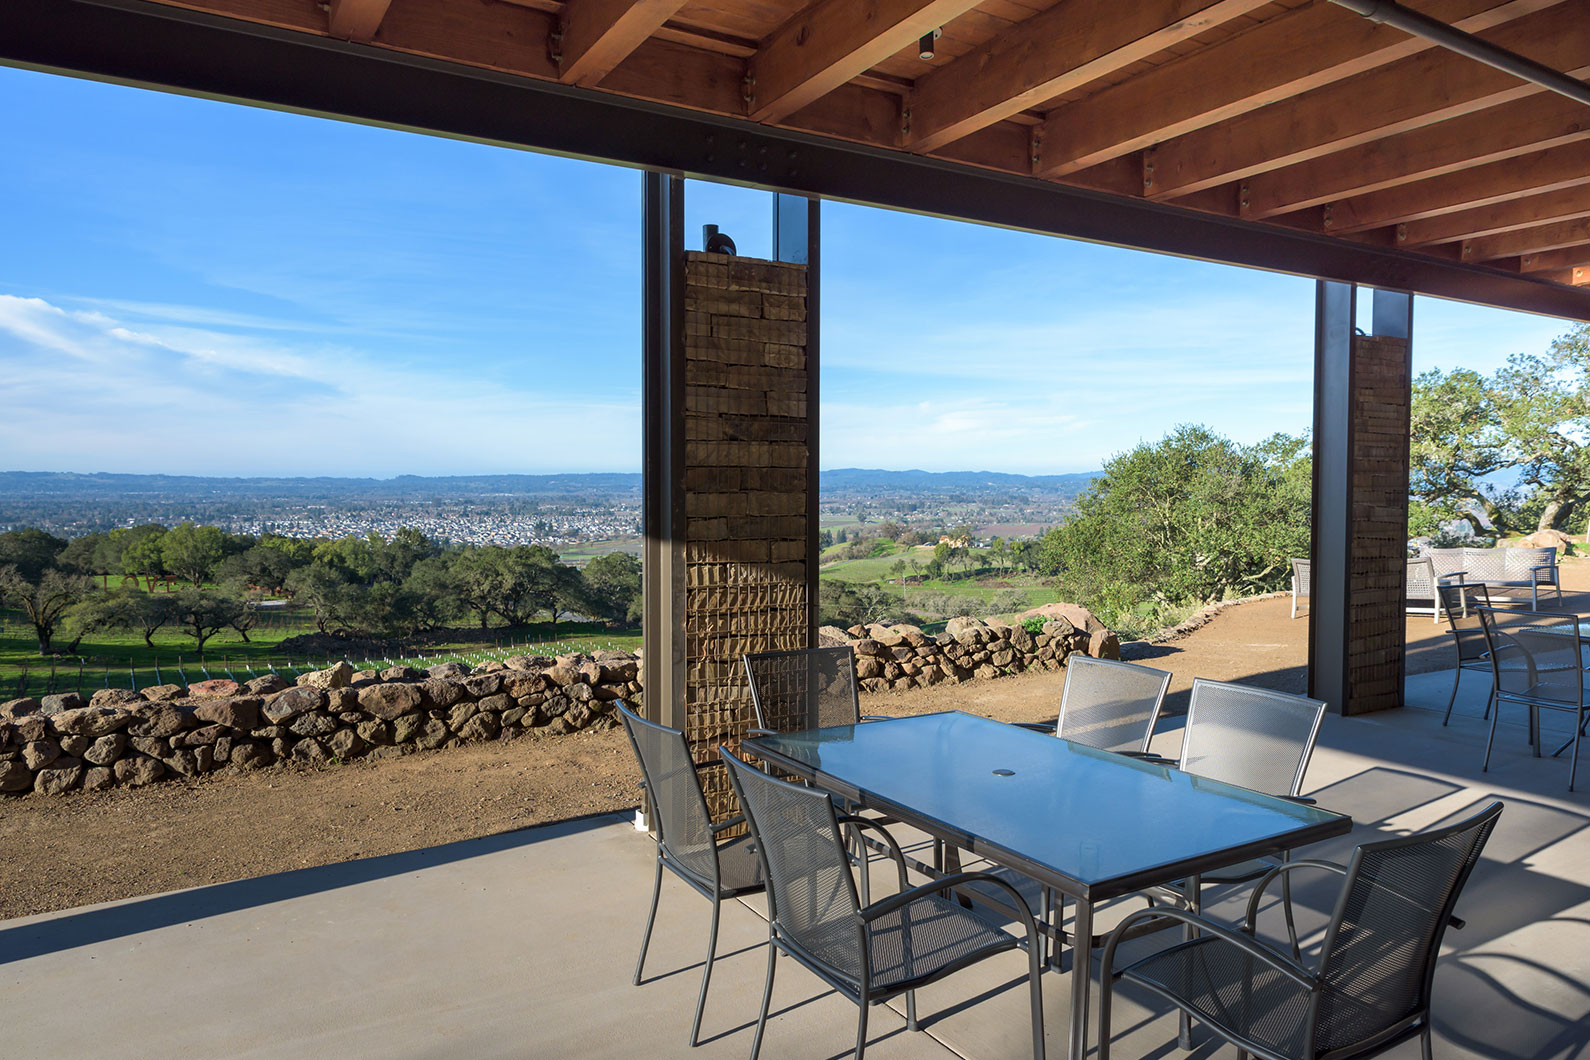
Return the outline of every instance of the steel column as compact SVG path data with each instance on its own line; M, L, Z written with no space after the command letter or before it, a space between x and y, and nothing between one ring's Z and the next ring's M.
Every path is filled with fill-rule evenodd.
M1313 458L1313 519L1309 595L1309 694L1328 703L1333 712L1344 713L1348 693L1349 593L1352 499L1351 478L1352 426L1352 349L1356 311L1356 290L1353 285L1321 280L1316 286Z
M685 728L684 549L684 365L683 320L684 180L667 174L646 171L643 181L643 329L643 650L645 717L674 729Z

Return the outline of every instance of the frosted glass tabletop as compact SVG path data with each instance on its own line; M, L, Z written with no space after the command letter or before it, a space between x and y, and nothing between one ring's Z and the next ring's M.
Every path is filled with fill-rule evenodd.
M1010 866L1077 897L1098 900L1347 833L1352 821L1345 816L969 714L949 712L747 739L745 749L865 807L878 809L965 849Z

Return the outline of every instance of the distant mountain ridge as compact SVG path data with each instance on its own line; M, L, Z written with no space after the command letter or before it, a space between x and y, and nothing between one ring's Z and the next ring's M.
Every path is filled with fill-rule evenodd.
M227 477L142 474L0 471L0 497L30 498L162 496L167 497L213 497L240 494L317 499L324 497L373 499L378 498L453 497L475 494L543 496L606 494L640 494L643 477L637 473L580 473L541 475L399 476L387 479L363 477ZM893 492L988 492L993 491L1078 493L1090 484L1098 472L1035 476L989 471L934 471L843 468L821 472L822 492L878 491Z

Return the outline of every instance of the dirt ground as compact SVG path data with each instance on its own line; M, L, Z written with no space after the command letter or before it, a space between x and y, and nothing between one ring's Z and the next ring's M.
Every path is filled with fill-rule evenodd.
M318 768L279 767L243 775L220 774L133 790L0 799L0 919L421 848L635 805L638 773L621 731L613 730L419 753L399 759L365 760ZM1192 677L1245 681L1298 693L1306 690L1306 619L1289 619L1290 599L1271 597L1227 608L1198 630L1167 644L1137 647L1131 658L1175 673L1166 710L1182 712ZM1055 716L1064 673L1039 672L985 682L865 696L864 713L907 714L958 709L1010 721L1047 720ZM1451 668L1450 637L1427 617L1408 616L1411 673ZM1590 563L1564 562L1565 608L1590 612Z

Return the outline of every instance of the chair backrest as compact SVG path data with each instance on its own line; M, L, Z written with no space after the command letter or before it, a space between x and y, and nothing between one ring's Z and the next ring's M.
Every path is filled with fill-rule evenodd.
M1493 608L1475 608L1480 612L1486 632L1497 694L1578 709L1583 701L1583 675L1579 618L1572 614Z
M1448 619L1450 631L1454 638L1459 664L1488 660L1489 649L1484 629L1485 619L1479 609L1491 606L1485 586L1480 584L1441 584L1438 588L1444 613Z
M1076 652L1068 657L1056 732L1057 736L1103 750L1147 751L1171 676L1168 672L1126 662L1096 659Z
M1292 558L1290 562L1292 570L1294 594L1305 596L1310 595L1309 587L1310 577L1310 560L1303 558Z
M1526 547L1510 548L1503 550L1505 569L1510 578L1528 578L1533 568L1540 566L1555 566L1557 549L1554 545L1546 547Z
M774 779L720 747L720 752L748 823L768 885L769 919L785 940L799 948L805 955L855 981L862 975L864 927L860 917L858 895L841 839L831 796L822 790Z
M1326 706L1322 701L1276 691L1198 678L1193 682L1179 767L1186 772L1274 795L1298 795Z
M859 723L859 705L853 652L846 646L825 648L745 654L744 664L751 691L758 727L778 732L790 732Z
M1406 594L1409 599L1434 600L1438 583L1433 561L1427 557L1407 560Z
M642 771L657 827L658 841L669 860L708 887L715 889L720 876L710 816L697 771L683 733L640 718L620 702L616 705Z
M1498 801L1472 817L1446 828L1359 846L1350 861L1340 897L1325 938L1320 968L1325 987L1320 993L1314 1021L1314 1056L1366 1041L1429 1009L1431 983L1442 937L1458 897L1503 809Z

